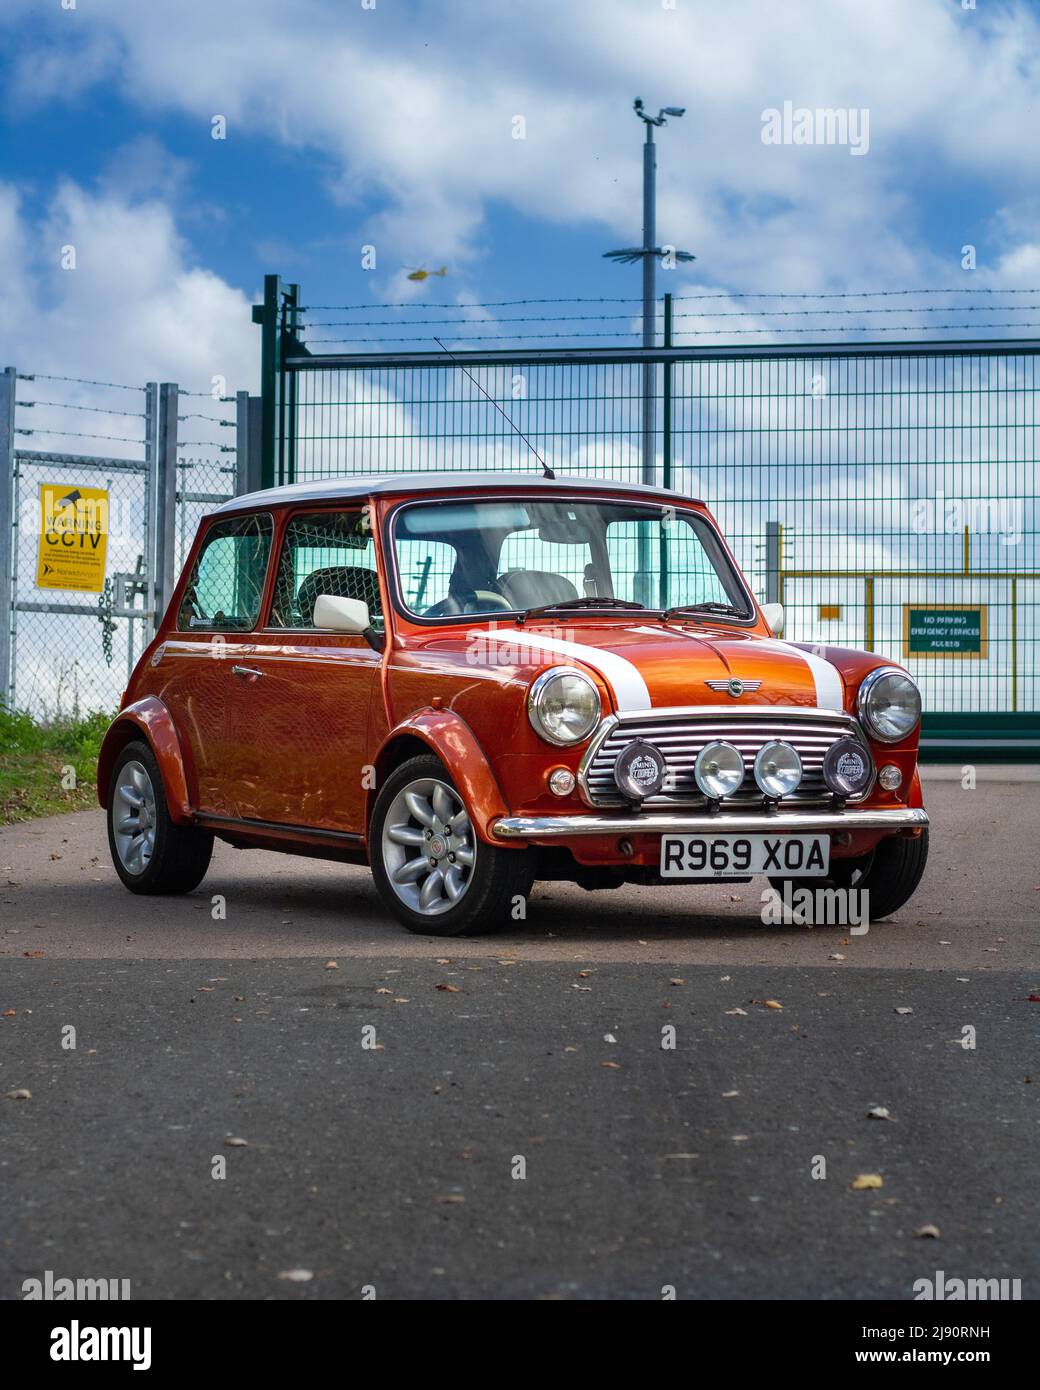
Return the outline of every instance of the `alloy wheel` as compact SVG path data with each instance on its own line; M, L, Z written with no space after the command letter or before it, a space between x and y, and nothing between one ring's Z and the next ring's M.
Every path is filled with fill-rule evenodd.
M156 820L156 798L152 781L146 768L139 761L128 761L120 770L115 788L111 810L114 840L120 861L129 874L142 874L147 868L155 848Z
M424 916L438 916L459 903L471 884L477 851L477 842L465 807L457 792L445 782L432 778L420 778L406 785L394 798L384 820L382 834L382 855L387 877L395 894L409 909Z

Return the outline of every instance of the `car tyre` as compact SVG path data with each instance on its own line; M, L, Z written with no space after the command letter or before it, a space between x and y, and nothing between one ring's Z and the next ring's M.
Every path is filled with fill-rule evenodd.
M132 892L147 895L188 893L199 885L209 867L213 846L213 835L197 828L175 825L169 814L162 774L150 746L141 739L127 743L116 758L109 783L107 809L108 837L114 866L124 885Z
M927 863L930 833L924 828L919 835L908 837L897 835L883 839L871 854L860 860L837 861L843 868L830 879L806 878L787 880L773 877L769 879L771 886L782 894L785 882L791 882L793 889L835 886L867 891L870 921L877 921L892 915L912 897L918 887Z
M434 755L420 755L407 761L392 772L376 798L369 826L369 854L374 881L385 905L411 932L436 936L478 935L500 930L513 919L516 898L528 896L533 878L530 851L491 847L477 837L462 799L448 772Z

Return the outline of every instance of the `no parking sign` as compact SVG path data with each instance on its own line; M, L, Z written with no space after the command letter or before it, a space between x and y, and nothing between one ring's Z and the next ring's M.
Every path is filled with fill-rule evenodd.
M38 588L92 592L102 592L104 584L109 526L109 502L107 489L41 483L40 488L40 524L36 584Z

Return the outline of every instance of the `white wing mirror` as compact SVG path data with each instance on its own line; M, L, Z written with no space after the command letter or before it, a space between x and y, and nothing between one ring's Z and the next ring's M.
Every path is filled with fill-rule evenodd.
M371 626L368 606L364 601L328 594L318 594L314 605L313 620L315 628L324 628L352 634L361 635Z
M319 594L315 601L313 619L315 627L362 636L373 650L380 652L384 651L385 642L384 633L373 628L367 604L363 601L329 594Z
M761 605L763 615L768 625L777 636L782 635L784 628L784 612L783 605L779 603L767 603Z

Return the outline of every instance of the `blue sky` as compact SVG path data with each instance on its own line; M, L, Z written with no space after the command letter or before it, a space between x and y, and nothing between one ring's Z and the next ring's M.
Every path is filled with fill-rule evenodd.
M301 282L309 304L463 303L525 298L631 296L633 304L602 306L602 313L636 312L640 273L602 260L602 251L640 240L640 137L631 98L686 105L688 115L659 133L659 239L697 252L698 262L659 277L675 294L963 287L1026 288L1040 280L1036 185L1040 26L1035 5L994 0L808 0L780 5L763 0L533 0L521 6L495 0L233 0L74 0L5 1L0 20L0 347L20 367L134 380L154 375L205 388L214 374L255 388L258 337L247 312L270 270ZM869 148L763 143L763 112L784 105L869 113ZM684 321L726 339L733 328L764 326L763 318ZM689 303L691 312L754 310L746 299ZM417 285L405 279L407 268L446 266L448 275ZM633 321L573 324L574 331L624 333ZM554 331L551 323L491 326L498 333ZM61 246L77 247L75 274L60 269ZM963 244L977 247L977 270L961 269ZM360 268L363 245L377 247L377 270ZM215 115L227 118L227 139L210 138Z

